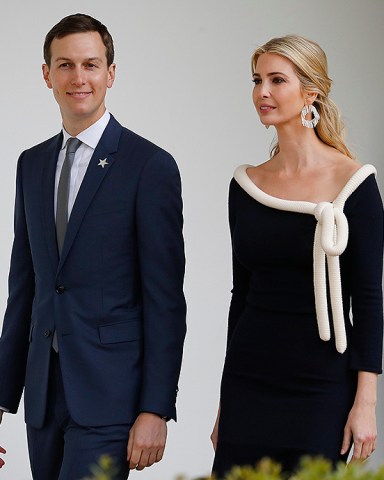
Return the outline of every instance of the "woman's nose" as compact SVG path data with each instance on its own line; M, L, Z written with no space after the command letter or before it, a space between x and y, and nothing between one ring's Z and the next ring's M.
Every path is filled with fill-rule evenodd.
M268 98L270 95L269 89L267 84L265 83L263 83L258 86L258 97L261 98Z

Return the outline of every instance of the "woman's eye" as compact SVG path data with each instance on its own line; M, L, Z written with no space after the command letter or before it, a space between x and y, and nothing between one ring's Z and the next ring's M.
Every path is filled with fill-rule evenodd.
M276 77L273 79L273 83L277 83L278 84L283 83L286 81L282 78L280 77Z
M257 78L253 78L252 81L255 85L257 85L261 84L261 79Z

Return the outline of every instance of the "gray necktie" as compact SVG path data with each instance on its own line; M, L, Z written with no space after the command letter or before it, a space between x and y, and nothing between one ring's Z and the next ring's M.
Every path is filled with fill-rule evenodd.
M68 218L68 200L69 192L70 174L76 151L82 142L76 138L69 138L67 142L66 154L62 168L59 181L57 193L56 218L56 231L59 256L61 253L67 228ZM58 351L57 333L55 329L52 341L52 347L57 353Z
M58 186L57 195L56 218L56 231L59 256L61 253L67 228L68 218L68 202L69 190L70 174L76 151L82 142L76 138L69 138L67 142L66 154L62 168Z

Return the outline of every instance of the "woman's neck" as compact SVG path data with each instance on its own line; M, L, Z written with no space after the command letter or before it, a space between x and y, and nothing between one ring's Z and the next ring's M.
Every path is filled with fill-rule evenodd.
M294 173L304 168L309 168L314 165L319 166L325 156L325 152L328 148L317 136L314 130L300 126L301 130L292 131L292 129L285 129L281 128L277 131L279 146L279 152L274 158L275 163L277 168L284 170L288 173Z

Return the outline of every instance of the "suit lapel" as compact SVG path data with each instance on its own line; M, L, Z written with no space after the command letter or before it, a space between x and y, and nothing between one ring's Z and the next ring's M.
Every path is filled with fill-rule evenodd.
M112 167L115 160L111 153L117 152L118 143L121 133L122 127L112 116L92 156L74 204L70 217L59 263L58 270L62 266L75 239L85 214L104 179Z
M45 237L47 241L47 245L54 269L56 270L59 260L57 246L55 220L54 207L55 178L56 172L57 160L62 143L62 134L58 134L51 142L44 154L42 173L43 207L43 216Z

